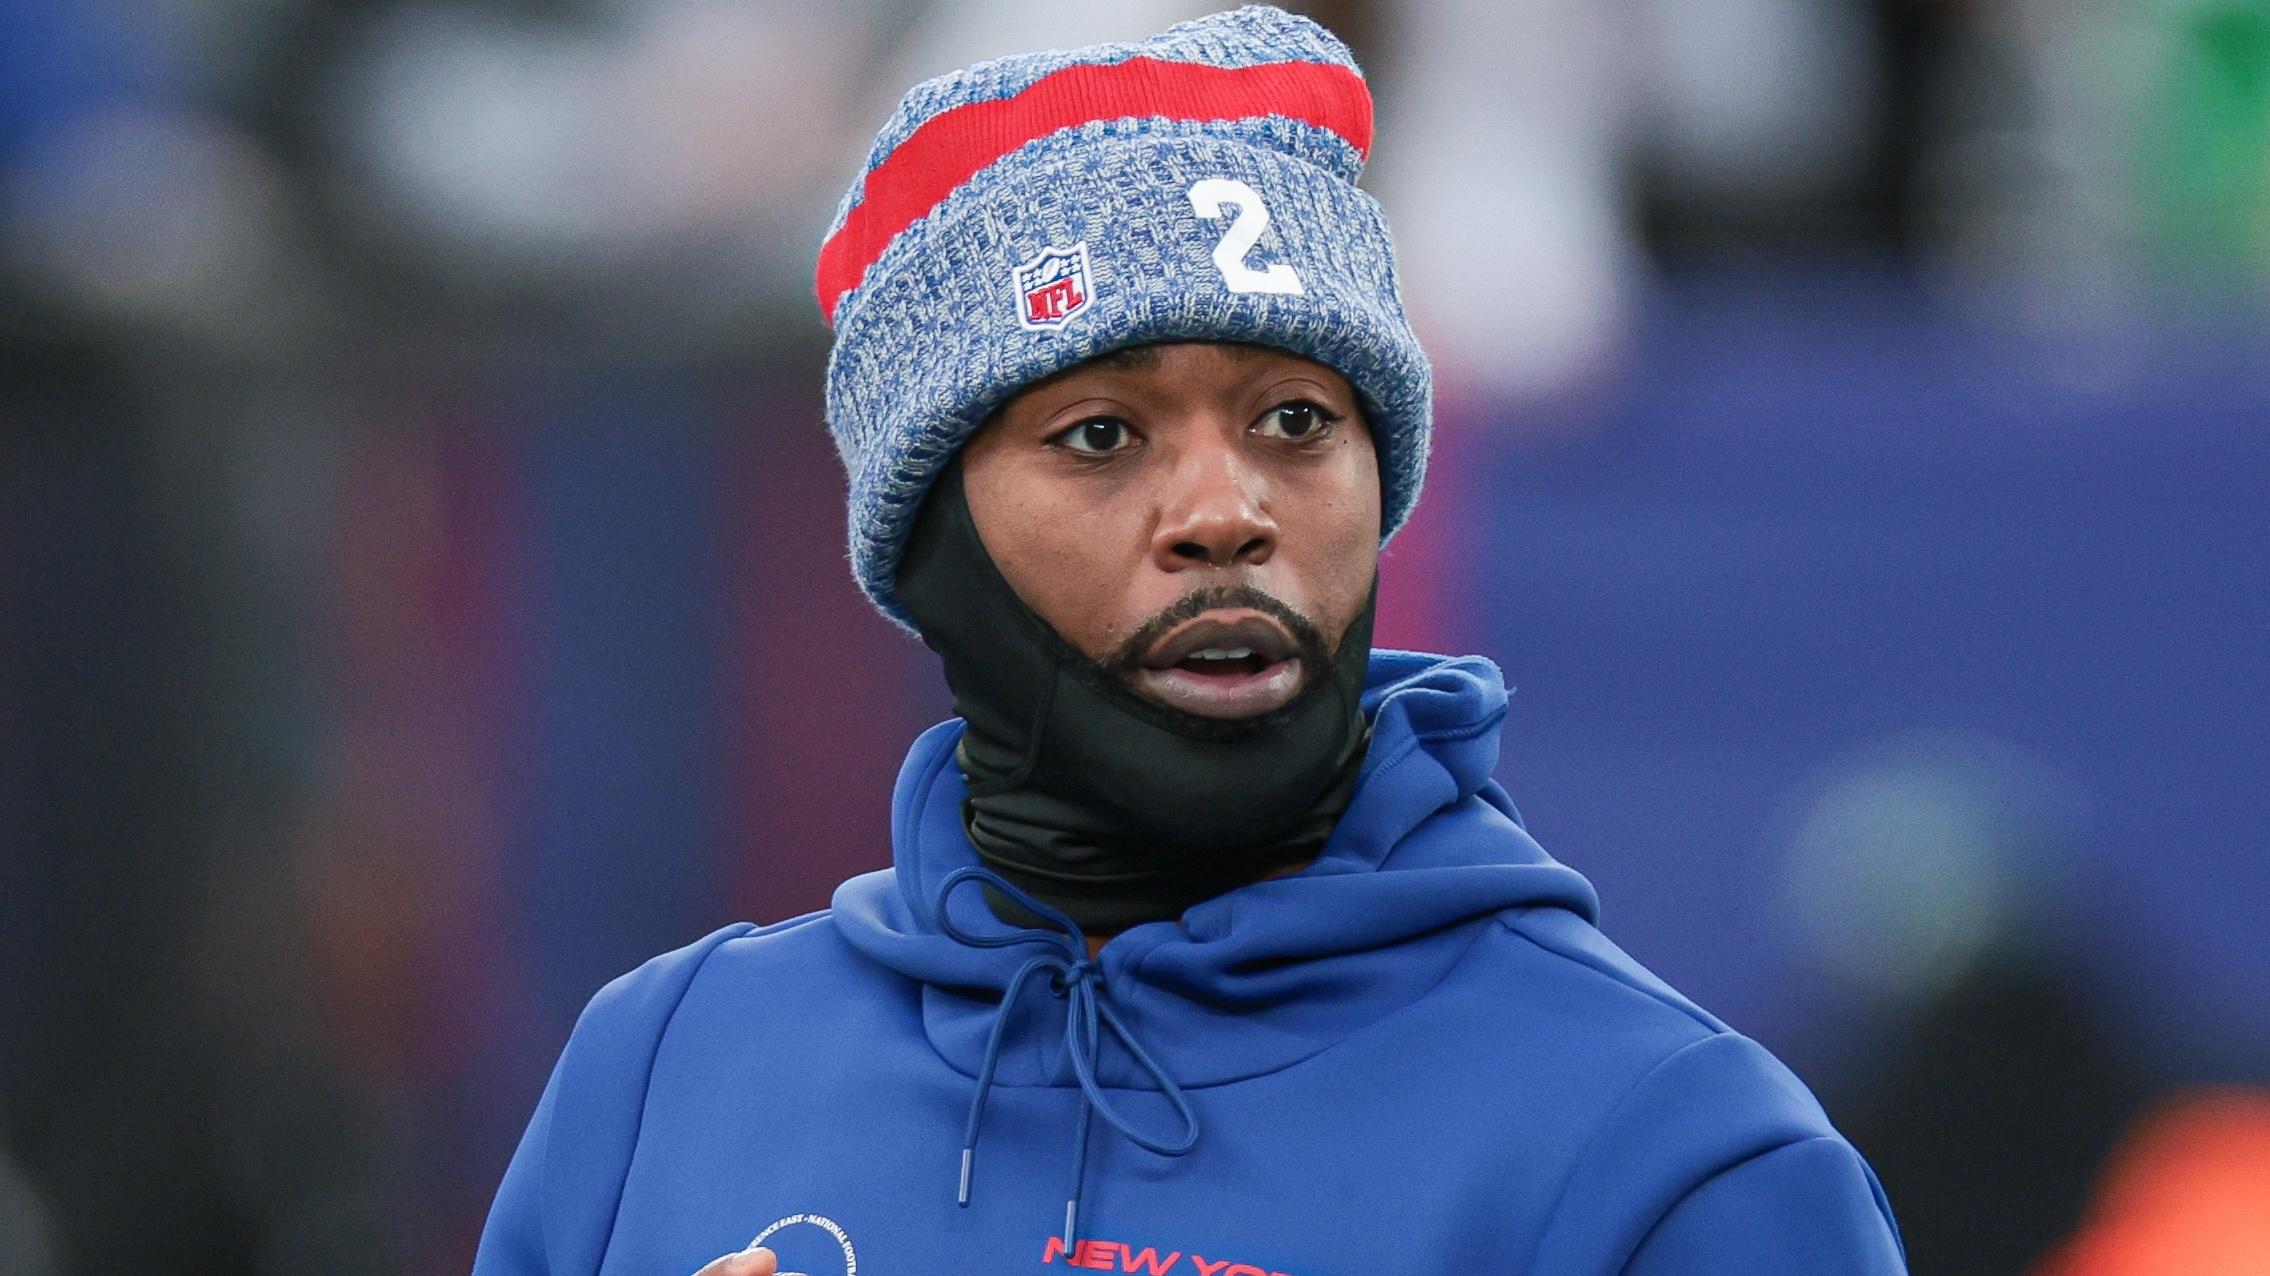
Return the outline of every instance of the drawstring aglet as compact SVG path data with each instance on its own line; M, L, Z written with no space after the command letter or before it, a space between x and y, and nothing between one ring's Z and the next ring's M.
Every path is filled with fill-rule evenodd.
M974 1147L966 1146L962 1149L957 1204L962 1207L967 1207L969 1203Z
M1068 1251L1073 1250L1075 1243L1077 1197L1067 1200L1064 1225L1063 1246Z

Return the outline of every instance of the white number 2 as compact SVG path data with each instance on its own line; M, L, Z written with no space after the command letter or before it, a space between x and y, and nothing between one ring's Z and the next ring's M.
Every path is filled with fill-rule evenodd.
M1198 181L1187 192L1195 214L1204 219L1221 218L1226 204L1235 204L1237 213L1211 255L1229 291L1243 293L1301 294L1305 291L1295 268L1284 262L1273 263L1265 270L1257 270L1246 264L1245 258L1269 224L1270 217L1257 192L1244 182L1228 178L1214 178Z

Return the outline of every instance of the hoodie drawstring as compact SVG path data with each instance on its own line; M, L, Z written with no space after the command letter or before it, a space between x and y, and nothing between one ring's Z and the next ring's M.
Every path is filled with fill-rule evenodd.
M972 866L956 870L942 883L936 898L936 925L941 932L963 945L992 948L1039 942L1054 950L1027 959L1006 985L987 1040L965 1130L957 1203L968 1206L974 1154L1008 1022L1026 983L1037 974L1048 973L1052 990L1067 1001L1065 1036L1067 1051L1084 1098L1076 1126L1072 1184L1067 1200L1063 1242L1067 1250L1074 1246L1092 1116L1098 1115L1134 1143L1158 1155L1181 1156L1199 1140L1199 1122L1183 1090L1133 1037L1103 995L1101 966L1088 956L1084 931L1064 913L1035 900L989 869ZM1145 1134L1109 1102L1096 1078L1096 1061L1105 1028L1113 1034L1141 1070L1148 1074L1173 1106L1184 1128L1180 1137L1161 1141ZM952 922L947 905L955 889L972 880L997 891L1059 929L1022 929L1006 934L978 936Z

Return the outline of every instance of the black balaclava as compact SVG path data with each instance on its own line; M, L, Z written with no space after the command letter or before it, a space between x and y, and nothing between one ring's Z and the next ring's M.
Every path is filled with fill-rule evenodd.
M1004 878L1092 930L1109 931L1176 916L1201 901L1314 857L1348 803L1360 772L1368 730L1359 702L1367 670L1377 587L1322 668L1287 706L1249 719L1223 720L1188 714L1135 692L1112 668L1080 653L1026 606L999 571L970 518L959 459L943 471L922 510L898 570L898 593L928 645L940 655L957 711L969 724L956 755L968 785L964 824L981 859ZM1272 600L1245 590L1210 590L1198 596L1204 605L1254 605L1286 622L1312 662L1322 647L1313 627Z

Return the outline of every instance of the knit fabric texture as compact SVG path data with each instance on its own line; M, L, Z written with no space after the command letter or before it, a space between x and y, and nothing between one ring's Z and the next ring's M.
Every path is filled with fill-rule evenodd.
M904 96L841 205L821 252L815 291L836 333L827 376L827 422L850 475L849 528L854 575L884 614L912 628L893 581L919 506L941 468L993 411L1025 385L1110 350L1159 340L1227 340L1278 347L1337 369L1359 393L1380 456L1384 542L1407 518L1421 488L1431 427L1431 369L1403 313L1388 227L1376 202L1355 184L1371 143L1371 98L1346 46L1314 22L1262 5L1182 23L1146 40L1000 58L922 83Z

